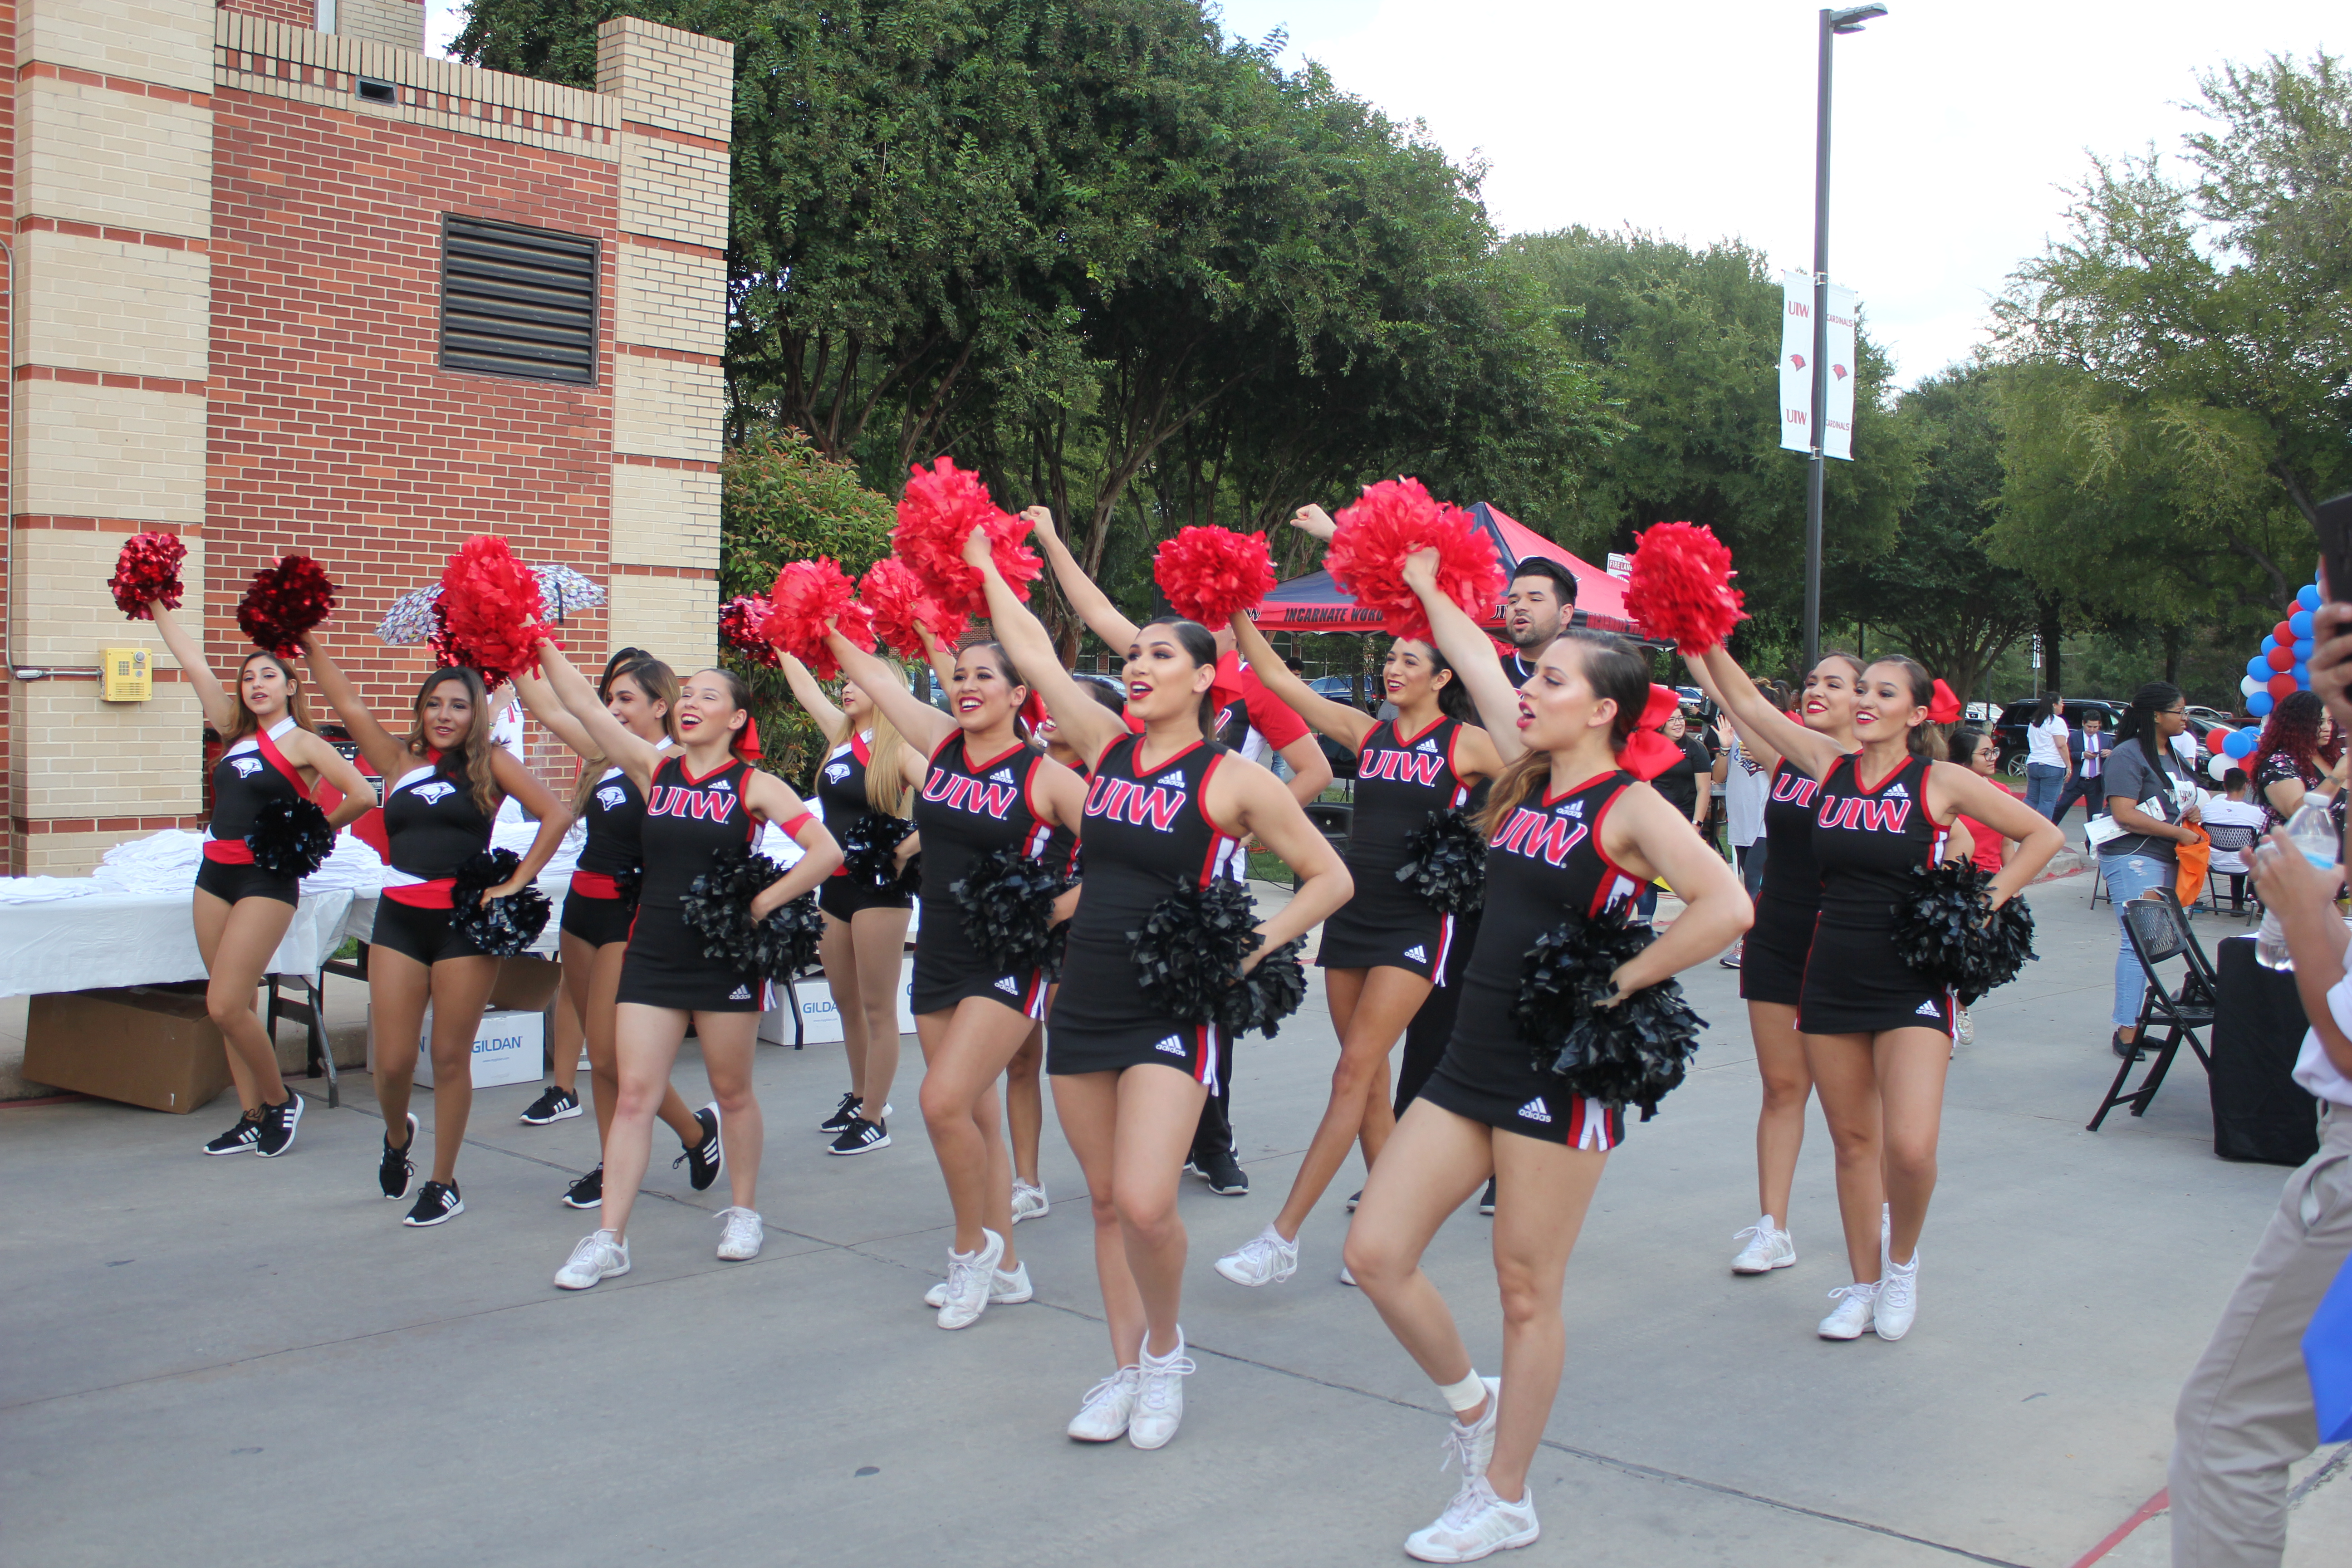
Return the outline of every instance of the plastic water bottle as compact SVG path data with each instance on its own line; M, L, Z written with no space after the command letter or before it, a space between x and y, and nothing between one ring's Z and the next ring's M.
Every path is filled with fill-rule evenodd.
M2332 871L2338 862L2339 835L2326 801L2311 794L2283 826L2285 835L2315 867ZM2266 908L2257 936L2256 960L2272 970L2290 970L2292 963L2276 909Z

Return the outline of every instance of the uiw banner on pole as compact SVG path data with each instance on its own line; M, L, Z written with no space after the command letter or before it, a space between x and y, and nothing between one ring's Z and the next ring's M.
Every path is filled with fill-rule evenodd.
M1813 287L1810 273L1790 269L1782 274L1784 300L1779 374L1782 447L1810 453L1813 445L1811 428Z
M1853 289L1831 283L1827 289L1826 390L1823 447L1826 457L1852 460L1852 436L1854 413L1854 382L1858 296Z

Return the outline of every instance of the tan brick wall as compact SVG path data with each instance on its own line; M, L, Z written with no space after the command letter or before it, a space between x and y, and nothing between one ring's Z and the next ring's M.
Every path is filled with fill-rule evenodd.
M201 808L202 715L192 687L181 680L158 680L152 700L141 703L102 702L97 681L56 679L28 684L24 705L31 731L41 738L24 759L22 789L26 816L37 819L139 817L193 815Z
M204 94L212 87L207 50L215 27L214 0L38 0L19 8L18 61L37 61Z
M20 360L37 365L202 381L206 377L210 305L210 257L197 249L177 250L63 232L37 230L24 235L18 250L24 287L38 304L17 327Z
M722 255L690 254L624 241L617 247L618 268L614 326L617 342L717 356L724 348L726 265Z
M719 479L716 472L632 464L614 465L612 555L614 562L716 571L719 563Z
M205 107L52 77L35 77L19 81L20 142L18 188L21 208L28 216L194 237L209 232L212 138L211 113Z
M337 37L376 43L408 51L422 51L426 15L421 0L336 0L335 30Z
M598 87L600 93L621 99L627 121L723 142L730 139L732 95L732 46L727 42L664 26L634 17L614 17L599 27Z
M201 523L205 514L206 405L202 393L173 393L26 379L17 383L19 449L15 504L19 513ZM41 296L28 291L25 309L39 310Z
M625 231L719 250L727 244L730 224L728 190L729 157L725 149L691 145L625 132L621 139L621 227Z
M74 668L97 666L102 647L145 647L154 650L164 666L172 663L152 622L129 620L114 605L107 586L121 549L134 529L119 526L106 529L22 527L17 531L15 594L16 657L23 663ZM187 552L182 578L188 590L181 612L184 624L193 627L200 622L205 552L201 535L183 534Z
M635 646L650 649L682 674L712 664L717 657L716 631L719 600L716 578L638 574L616 569L610 581L609 622L613 647Z
M723 395L719 371L716 365L656 359L622 353L614 355L614 370L615 402L614 441L615 452L714 462L719 458L722 445Z

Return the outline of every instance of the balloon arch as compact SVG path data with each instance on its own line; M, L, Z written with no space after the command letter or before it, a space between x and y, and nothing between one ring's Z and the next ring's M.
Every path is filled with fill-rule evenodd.
M2248 665L2240 685L2246 711L2257 720L2268 717L2278 702L2295 691L2311 689L2307 662L2313 651L2314 614L2322 601L2316 583L2301 587L2296 596L2296 607L2287 618L2278 623ZM2216 724L2207 734L2208 748L2241 763L2257 749L2261 726L2251 725L2234 730Z

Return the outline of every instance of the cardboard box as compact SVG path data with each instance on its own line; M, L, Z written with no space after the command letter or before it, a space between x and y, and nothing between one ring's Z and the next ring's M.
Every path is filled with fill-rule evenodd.
M561 984L562 969L557 962L528 955L503 957L487 1004L492 1009L543 1013L553 1002Z
M828 981L822 978L800 981L792 989L791 1005L798 1007L802 1019L803 1045L838 1043L844 1037ZM780 993L779 1005L763 1012L757 1038L762 1042L790 1047L795 1043L793 1019ZM897 1007L900 1034L908 1036L916 1031L911 1006L912 959L908 958L902 965Z
M475 1037L472 1058L472 1085L476 1089L541 1081L545 1059L545 1014L538 1011L486 1010ZM422 1027L415 1084L430 1088L435 1081L429 1045L433 1017L429 1005ZM375 1068L376 1041L372 1022L367 1065L372 1075Z
M23 1077L31 1081L173 1113L187 1114L213 1101L231 1082L222 1035L208 1017L203 982L173 986L146 986L37 994L29 1000Z

